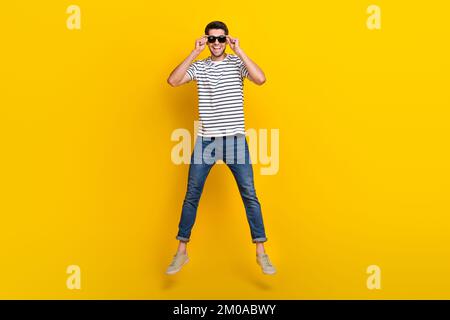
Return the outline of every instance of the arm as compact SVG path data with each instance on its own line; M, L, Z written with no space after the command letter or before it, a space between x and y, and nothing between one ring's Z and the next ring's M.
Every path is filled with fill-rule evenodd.
M258 85L264 84L266 80L264 73L258 65L250 59L240 47L239 45L239 41L237 38L233 38L227 35L227 41L231 48L235 53L243 62L248 70L249 74L248 78L250 80Z
M170 85L174 87L179 86L190 81L191 80L187 72L188 68L195 59L203 50L206 46L206 35L196 40L195 49L190 53L188 57L183 60L171 73L168 78L167 81Z

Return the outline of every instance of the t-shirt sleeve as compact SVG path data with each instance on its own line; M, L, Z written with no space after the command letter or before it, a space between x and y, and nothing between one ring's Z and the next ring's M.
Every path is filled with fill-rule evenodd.
M241 77L243 80L246 76L248 79L249 74L248 70L246 66L242 60L239 60L239 66Z
M189 75L191 81L192 80L197 80L198 65L198 61L194 61L189 67L187 70L187 74Z

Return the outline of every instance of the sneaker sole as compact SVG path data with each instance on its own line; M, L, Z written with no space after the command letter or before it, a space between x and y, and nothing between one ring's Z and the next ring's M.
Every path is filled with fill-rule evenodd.
M166 271L166 274L171 275L172 275L179 272L185 264L189 262L189 259L187 259L178 269L171 271Z
M272 275L276 274L276 271L271 272L263 271L264 274L268 275Z

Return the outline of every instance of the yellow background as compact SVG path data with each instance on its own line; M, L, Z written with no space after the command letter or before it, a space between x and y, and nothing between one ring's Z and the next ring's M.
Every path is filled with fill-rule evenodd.
M449 3L437 0L420 3L405 1L266 1L214 2L168 1L11 1L2 3L0 16L1 40L1 149L0 298L54 298L217 299L450 298L449 122L450 118L448 22ZM171 132L178 127L193 130L193 121L197 119L195 82L174 89L166 83L167 75L193 50L195 39L202 35L205 25L212 20L225 20L233 37L238 37L245 52L264 70L268 80L262 87L246 82L246 128L280 129L280 170L276 176L263 176L255 165L255 181L269 240L265 246L279 272L275 277L263 276L256 263L241 197L230 172L224 165L216 165L207 180L188 250L191 260L181 273L169 278L164 272L177 247L175 237L185 191L188 166L171 163ZM382 11L382 29L370 31L366 26L368 5L378 4ZM73 264L81 266L81 290L66 289L66 267ZM381 291L366 288L366 267L373 264L381 267ZM81 7L81 30L68 30L66 8L73 3ZM199 58L208 56L207 48Z

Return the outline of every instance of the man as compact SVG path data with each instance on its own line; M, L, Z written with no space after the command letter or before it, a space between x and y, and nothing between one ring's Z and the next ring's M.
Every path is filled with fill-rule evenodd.
M200 121L197 138L191 158L187 190L183 204L178 233L176 237L179 241L178 250L167 270L166 274L173 274L179 271L189 260L186 249L195 220L198 205L205 181L210 170L217 160L223 160L231 170L237 183L246 211L247 219L250 227L252 242L256 244L256 260L265 274L274 274L276 270L265 251L263 243L267 241L262 217L260 204L255 192L252 167L249 155L245 132L243 105L243 82L245 77L258 85L262 85L265 81L265 76L263 72L244 52L240 47L239 40L228 35L228 28L223 22L213 21L206 26L205 35L195 41L195 48L187 58L174 69L167 80L170 85L175 87L193 80L197 81ZM193 61L205 48L207 44L211 54L207 59ZM225 50L227 43L235 54L227 54Z

